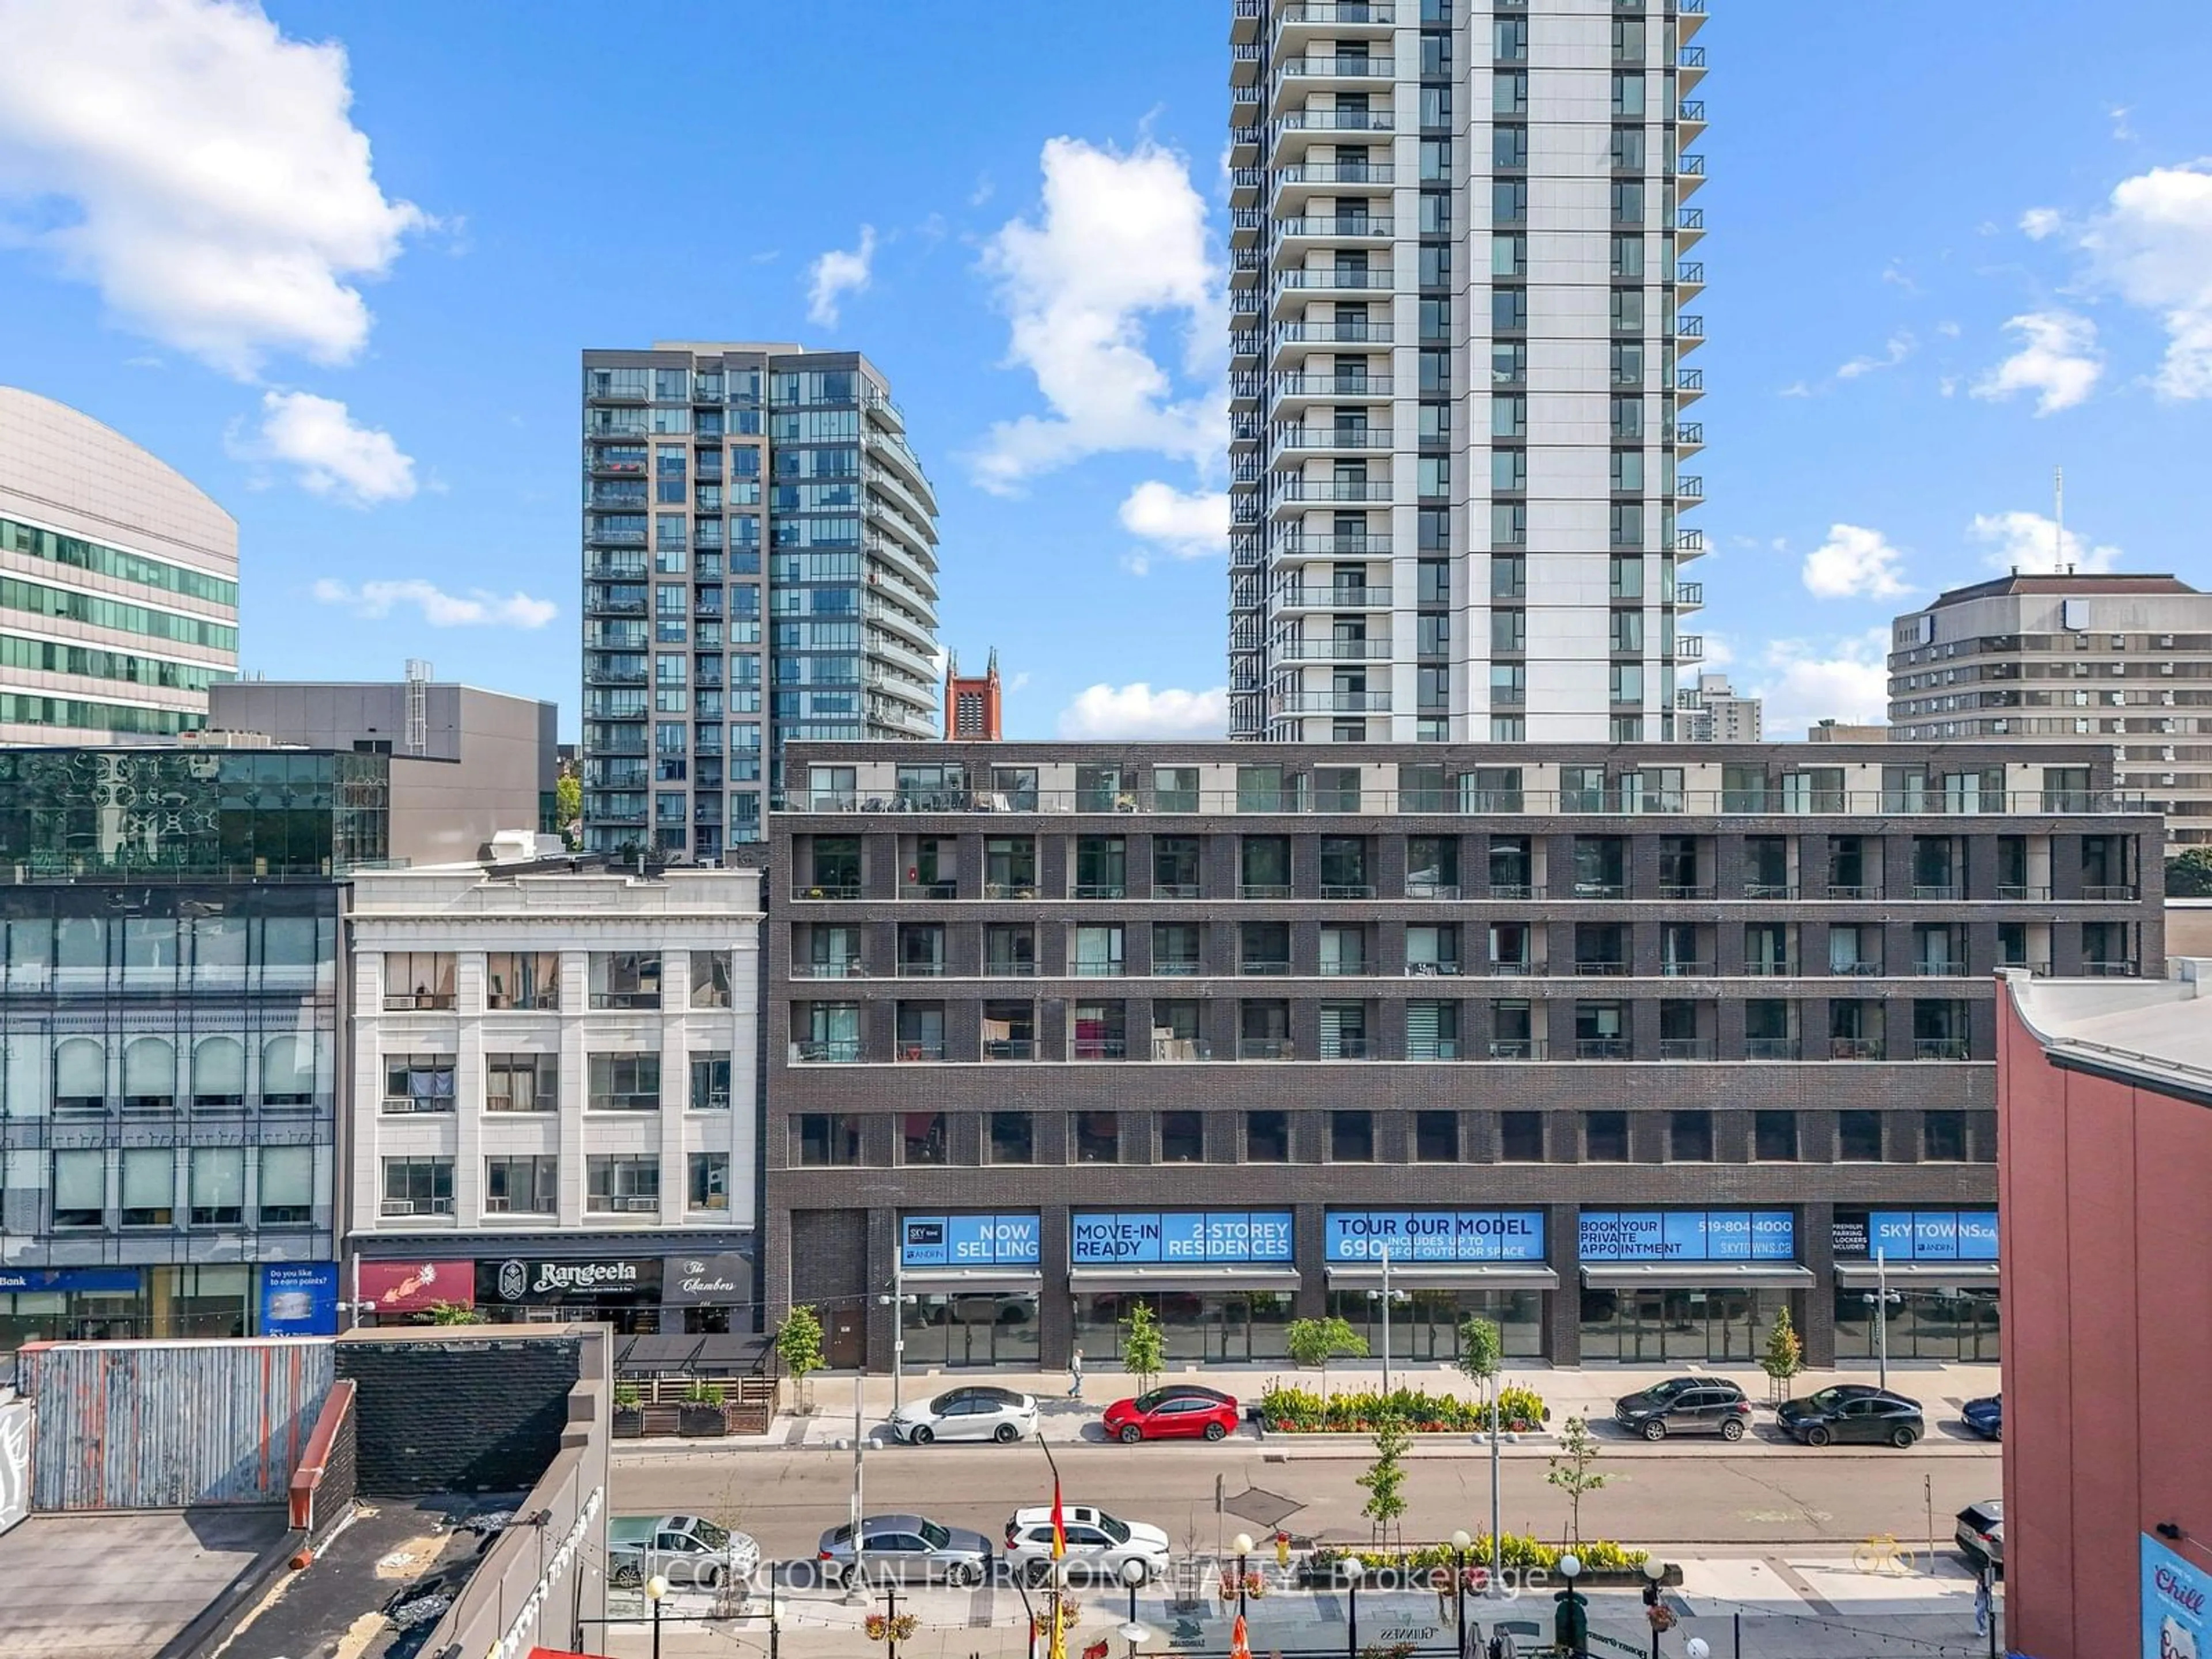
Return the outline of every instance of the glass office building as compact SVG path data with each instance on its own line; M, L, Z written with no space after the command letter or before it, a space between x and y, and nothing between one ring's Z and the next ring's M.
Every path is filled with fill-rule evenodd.
M704 861L763 839L764 805L785 741L931 738L937 735L935 501L885 380L862 356L782 345L676 343L640 351L586 351L583 364L584 723L582 735L584 847L597 852L642 848Z

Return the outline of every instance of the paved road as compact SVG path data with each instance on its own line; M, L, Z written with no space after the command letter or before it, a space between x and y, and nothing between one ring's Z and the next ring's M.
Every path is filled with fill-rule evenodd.
M1718 1445L1688 1445L1663 1455L1633 1449L1597 1463L1609 1484L1583 1499L1583 1533L1647 1546L1850 1545L1878 1532L1911 1540L1926 1535L1931 1493L1936 1538L1948 1539L1956 1510L1998 1492L2002 1479L1996 1455L1940 1455L1884 1449L1728 1453ZM1089 1502L1165 1527L1179 1549L1213 1549L1217 1476L1231 1507L1219 1531L1264 1535L1273 1514L1266 1493L1295 1504L1283 1524L1299 1535L1344 1539L1366 1536L1356 1480L1368 1455L1349 1447L1341 1457L1234 1442L1219 1445L1056 1445L1067 1502ZM811 1555L822 1530L847 1518L854 1464L849 1452L798 1449L618 1457L612 1479L615 1513L706 1512L754 1534L772 1559ZM872 1449L866 1462L866 1498L870 1512L907 1510L998 1536L1016 1506L1049 1501L1051 1475L1034 1445L952 1447ZM1489 1466L1485 1459L1416 1458L1407 1463L1406 1536L1435 1537L1487 1524ZM1545 1483L1545 1461L1522 1456L1503 1463L1502 1507L1506 1528L1558 1537L1565 1527L1565 1497Z

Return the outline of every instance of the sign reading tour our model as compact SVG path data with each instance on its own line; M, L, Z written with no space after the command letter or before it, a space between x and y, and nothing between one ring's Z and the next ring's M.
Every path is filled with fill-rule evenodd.
M261 1333L265 1335L330 1335L337 1333L337 1267L334 1262L267 1263L261 1267Z
M1838 1210L1832 1223L1833 1255L1841 1259L1870 1259L1879 1253L1891 1261L1993 1261L1998 1260L1998 1218L1996 1211L1873 1212Z
M1393 1263L1502 1261L1541 1261L1545 1259L1544 1217L1541 1211L1331 1211L1327 1214L1325 1261L1333 1264L1382 1260L1386 1249Z
M902 1265L906 1268L949 1267L1037 1267L1041 1259L1040 1224L1036 1212L1016 1214L908 1215L902 1220Z
M602 1299L637 1304L659 1303L662 1280L662 1261L658 1258L556 1260L509 1258L479 1260L476 1265L476 1301L479 1306L593 1304Z
M1794 1214L1790 1212L1584 1212L1579 1217L1579 1253L1582 1262L1771 1261L1795 1261Z
M1291 1212L1079 1212L1071 1218L1070 1259L1073 1265L1174 1263L1234 1265L1291 1262L1294 1259L1292 1216Z

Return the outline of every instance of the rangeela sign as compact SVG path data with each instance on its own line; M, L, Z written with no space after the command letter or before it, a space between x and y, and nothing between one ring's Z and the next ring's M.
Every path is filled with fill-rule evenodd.
M538 1304L595 1302L602 1298L658 1301L663 1267L659 1258L559 1261L512 1258L503 1261L483 1261L477 1263L477 1302Z

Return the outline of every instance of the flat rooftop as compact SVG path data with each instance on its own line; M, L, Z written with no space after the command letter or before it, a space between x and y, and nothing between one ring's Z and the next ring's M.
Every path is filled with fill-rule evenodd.
M2071 980L2012 978L2012 995L2020 1013L2054 1056L2070 1057L2100 1071L2128 1073L2156 1087L2179 1088L2198 1096L2212 1091L2212 998L2200 996L2199 972L2204 985L2212 985L2212 959L2178 958L2169 965L2179 976L2164 980Z
M0 1659L143 1659L160 1651L286 1534L288 1518L281 1508L252 1508L88 1516L38 1514L0 1536Z

